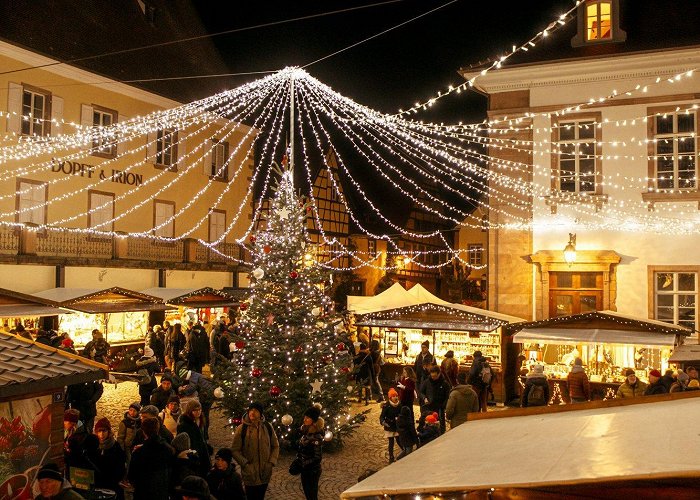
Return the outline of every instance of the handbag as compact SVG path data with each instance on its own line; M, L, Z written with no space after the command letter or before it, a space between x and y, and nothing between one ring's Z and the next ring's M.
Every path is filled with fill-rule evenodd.
M296 457L292 462L289 467L289 473L292 475L297 476L295 475L300 475L303 469L303 465L302 460L300 457Z

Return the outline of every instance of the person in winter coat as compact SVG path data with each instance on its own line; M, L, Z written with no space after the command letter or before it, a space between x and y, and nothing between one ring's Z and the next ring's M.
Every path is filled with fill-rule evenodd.
M644 395L650 395L663 394L668 392L666 387L662 379L662 376L659 370L654 369L649 372L649 383L644 392Z
M171 397L176 395L175 391L172 388L172 379L170 375L163 375L159 385L152 392L150 396L150 404L156 406L159 410L163 410Z
M165 408L160 412L158 416L164 427L174 435L177 434L177 427L180 415L181 417L180 398L176 395L171 395Z
M98 381L81 383L68 386L65 399L66 407L75 408L80 412L80 417L87 432L91 434L95 417L97 414L97 403L103 395L104 389L102 383Z
M208 440L209 415L215 399L214 393L216 386L212 379L196 371L186 369L185 365L180 365L179 375L183 383L179 388L185 388L179 394L181 401L181 406L184 407L185 403L184 399L188 396L192 396L198 400L202 406L202 410L205 422L204 427L205 436Z
M550 393L548 383L544 371L543 365L533 365L531 371L527 376L521 399L521 407L544 406L548 404L550 397Z
M320 416L321 410L312 406L305 411L302 425L300 431L301 436L299 440L297 457L301 460L301 472L300 476L302 485L306 500L318 500L318 487L321 474L322 448L324 437L324 419Z
M171 444L174 449L175 456L172 471L170 486L172 492L180 485L185 477L193 475L200 475L201 471L200 458L196 450L192 450L190 439L187 433L183 432L176 435Z
M159 369L157 361L152 350L149 346L144 348L143 356L136 361L137 373L139 376L138 382L140 399L140 404L143 406L149 405L151 393L155 390L158 385L155 376Z
M57 463L50 462L41 466L37 474L36 480L40 494L34 498L37 500L84 500L84 497L75 491L69 481L63 477Z
M188 368L193 371L201 373L204 366L209 363L210 351L210 345L209 338L203 326L199 322L192 327L189 338L188 363Z
M469 373L468 382L477 393L479 400L480 412L487 412L487 404L488 392L490 388L490 382L487 383L484 379L482 372L487 365L488 367L488 362L480 350L473 353L473 361Z
M166 336L166 345L165 350L166 356L170 357L173 370L180 358L180 353L184 351L186 346L187 340L182 330L182 326L180 323L176 323L171 327L170 334Z
M396 422L401 410L399 395L395 389L391 388L388 392L388 401L383 405L379 420L381 425L383 426L385 436L388 440L388 447L389 461L390 463L395 461L394 454L394 447L395 441L398 436ZM398 447L401 447L400 442Z
M65 410L63 419L64 435L64 460L66 468L66 472L69 473L70 467L82 457L84 450L84 443L88 434L85 429L83 423L79 420L80 412L76 409L72 409Z
M146 336L145 345L152 349L160 368L165 367L165 361L164 357L165 351L165 347L163 330L160 325L156 325L151 329L149 329Z
M370 355L372 359L372 382L373 390L376 391L377 397L376 401L380 403L385 401L383 392L380 381L381 367L383 363L380 344L378 340L372 340L370 344Z
M663 375L660 380L662 384L665 388L667 393L670 393L671 388L675 382L674 373L674 369L667 369Z
M413 414L407 406L401 406L400 414L397 418L396 422L399 444L402 450L397 457L397 461L413 451L413 447L418 444L418 437L415 425L415 420Z
M435 364L435 358L430 352L430 342L426 340L421 345L421 352L417 356L414 362L414 371L416 375L416 386L420 387L423 381L428 375L424 368L426 364L430 365Z
M435 412L438 414L440 423L440 432L444 433L446 429L444 409L445 410L450 391L450 387L442 375L438 366L431 366L428 378L424 379L419 390L419 395L421 407L421 415L419 425L419 430L422 429L426 415Z
M468 374L464 371L457 374L457 384L452 389L449 395L445 413L445 418L450 421L450 429L451 429L466 422L468 418L468 413L479 412L478 395L467 383Z
M421 447L440 436L439 421L438 413L434 412L425 417L425 424L422 430L418 434L418 440Z
M360 350L353 360L353 371L355 374L355 378L356 384L359 389L358 402L363 401L363 390L365 403L367 406L372 396L373 367L371 354L366 344L362 343L360 345Z
M450 385L451 387L455 387L458 384L457 377L459 370L459 364L454 357L454 351L450 350L445 353L445 357L441 363L440 368L442 374L445 379Z
M201 477L205 477L211 466L209 446L206 441L204 433L204 418L202 414L202 408L201 404L195 401L190 401L184 408L183 412L179 419L177 427L177 433L179 434L183 432L187 433L190 439L190 447L198 453L200 462L198 472Z
M625 382L618 387L616 394L616 398L621 399L630 399L644 395L644 393L647 387L647 384L638 379L634 369L629 368L624 371L626 378Z
M172 370L174 368L175 358L173 358L173 328L168 321L164 321L162 327L162 334L164 345L164 351L165 367Z
M173 440L174 436L162 423L158 417L158 409L152 405L149 405L142 407L139 415L142 427L146 419L153 419L157 421L158 427L158 435L166 444L170 444ZM132 451L137 446L145 442L145 434L140 427L136 432L132 441Z
M124 479L126 472L126 453L115 439L112 430L111 424L107 418L102 418L97 421L94 428L97 437L99 441L99 451L96 459L97 473L95 479L95 487L100 488L106 488L115 492L118 500L123 500L124 496L124 492L120 482Z
M124 418L119 424L117 436L117 442L125 452L127 457L127 462L130 461L132 445L136 433L140 428L141 421L139 417L141 406L138 402L133 402L124 414Z
M134 448L128 470L127 477L134 488L133 500L169 500L170 477L174 459L174 451L172 447L164 442L158 435L159 424L157 419L147 418L142 423L141 428L146 440L140 445Z
M574 359L574 365L567 377L568 390L571 403L579 403L589 401L591 398L590 385L588 377L582 365L582 359L578 357Z
M104 340L102 332L95 328L92 332L92 340L86 344L82 352L82 356L101 363L107 364L108 361L110 345Z
M232 451L228 448L221 448L215 453L214 465L207 475L206 479L211 493L217 500L246 500L246 497L241 477L235 470L235 465L232 464L233 456Z
M408 407L412 415L414 415L413 408L416 390L416 375L412 367L406 365L403 369L402 374L397 385L401 405Z
M264 420L263 407L260 403L252 402L242 419L242 423L236 428L231 449L234 458L241 468L243 481L248 500L263 500L272 474L272 469L276 465L279 455L279 445L277 437L271 425Z
M686 390L689 379L688 375L680 368L677 371L674 382L671 386L669 392L672 393L677 392L681 392Z
M219 355L225 359L230 361L232 358L232 354L230 345L233 341L233 337L227 328L224 328L221 333L218 340L218 347L217 351Z

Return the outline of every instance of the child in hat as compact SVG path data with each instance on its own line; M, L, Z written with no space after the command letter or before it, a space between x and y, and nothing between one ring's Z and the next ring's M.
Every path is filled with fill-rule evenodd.
M390 463L394 461L394 445L395 441L398 436L397 427L397 419L400 413L401 409L400 401L398 393L393 387L388 392L388 401L382 406L382 410L380 416L380 422L384 429L384 434L388 441L388 450Z
M440 436L439 420L439 416L437 412L433 412L425 418L425 424L422 430L418 435L420 446L422 446Z

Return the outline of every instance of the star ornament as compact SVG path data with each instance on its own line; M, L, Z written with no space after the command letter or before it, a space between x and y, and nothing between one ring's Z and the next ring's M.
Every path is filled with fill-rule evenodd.
M281 208L283 209L278 210L278 215L283 219L288 219L290 215L291 212L286 208Z
M320 395L321 391L321 387L323 383L323 382L318 379L315 379L314 382L310 383L310 385L312 388L312 395L318 392Z

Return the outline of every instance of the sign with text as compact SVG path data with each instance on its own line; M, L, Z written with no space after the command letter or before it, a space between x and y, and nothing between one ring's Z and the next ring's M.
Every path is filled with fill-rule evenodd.
M108 169L89 164L77 162L78 161L58 160L54 159L52 167L52 172L57 173L62 173L66 175L73 175L93 179L93 178L102 180L108 179L112 182L134 186L140 186L143 182L143 175L116 169Z

